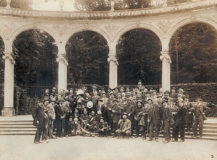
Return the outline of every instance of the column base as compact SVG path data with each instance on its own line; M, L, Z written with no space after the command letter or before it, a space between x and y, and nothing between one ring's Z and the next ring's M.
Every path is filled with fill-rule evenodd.
M15 111L14 108L10 107L6 107L2 109L2 116L6 117L10 117L15 115Z

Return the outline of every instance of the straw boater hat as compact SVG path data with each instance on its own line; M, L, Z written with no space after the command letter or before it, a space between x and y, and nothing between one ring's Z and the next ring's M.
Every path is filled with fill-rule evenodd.
M93 102L92 101L88 101L87 104L87 108L89 108L89 109L93 107Z
M80 89L77 91L77 95L83 95L84 93L85 92L81 89Z

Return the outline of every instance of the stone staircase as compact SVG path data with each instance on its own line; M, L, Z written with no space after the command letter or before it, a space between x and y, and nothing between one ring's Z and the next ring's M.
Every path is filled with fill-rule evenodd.
M0 117L0 135L34 135L36 131L36 127L34 126L33 125L33 120L31 116L17 116L13 117ZM204 122L204 124L203 137L200 139L207 140L217 140L217 118L210 118ZM192 139L192 133L188 134L187 132L186 134L186 139ZM159 136L162 137L162 136L163 135Z
M0 117L0 135L34 135L36 131L36 127L34 126L33 125L33 120L31 116L17 116L13 117Z

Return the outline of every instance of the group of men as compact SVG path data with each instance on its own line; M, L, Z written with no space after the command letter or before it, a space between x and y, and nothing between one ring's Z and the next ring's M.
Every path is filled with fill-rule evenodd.
M103 89L98 89L94 85L89 92L86 87L76 89L62 90L58 92L54 86L51 92L47 89L41 99L39 100L33 113L34 123L37 127L34 143L38 143L46 141L50 138L54 138L66 136L74 136L78 135L87 136L121 136L126 137L135 136L139 137L140 135L145 140L148 136L150 141L154 140L158 141L159 134L162 132L164 136L164 141L169 142L172 138L172 141L177 141L180 133L181 142L185 140L185 129L189 132L193 132L194 137L198 137L198 129L199 131L199 136L202 137L203 132L203 123L206 118L203 110L206 109L206 104L199 98L193 102L189 102L188 96L184 94L184 90L173 88L171 92L167 91L163 93L161 89L157 92L154 88L149 90L139 82L137 87L131 89L122 87L107 90L107 92Z

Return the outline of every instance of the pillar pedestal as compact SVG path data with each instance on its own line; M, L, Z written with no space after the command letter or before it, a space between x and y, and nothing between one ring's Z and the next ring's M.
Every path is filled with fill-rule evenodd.
M15 115L15 109L11 107L6 107L2 109L2 116L6 117L10 117Z

